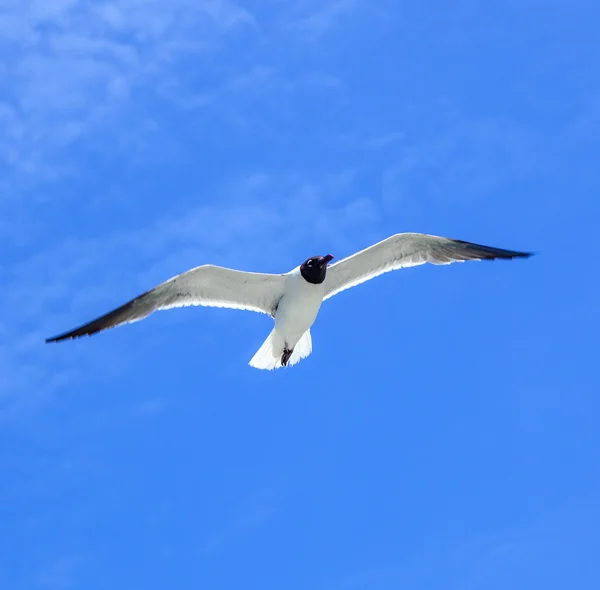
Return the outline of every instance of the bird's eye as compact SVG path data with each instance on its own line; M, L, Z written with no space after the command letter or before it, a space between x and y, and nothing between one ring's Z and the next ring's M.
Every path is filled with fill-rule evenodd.
M313 262L312 260L308 260L307 262L307 266L310 267L312 267Z

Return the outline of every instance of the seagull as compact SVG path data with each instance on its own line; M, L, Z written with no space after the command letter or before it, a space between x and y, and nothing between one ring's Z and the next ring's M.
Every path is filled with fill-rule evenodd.
M333 264L329 264L334 258L331 254L311 257L286 274L270 274L241 271L213 265L202 265L171 278L110 312L78 328L45 340L55 342L77 338L143 319L154 311L186 306L207 306L249 310L270 315L274 320L274 328L248 364L253 368L270 370L295 364L312 353L311 329L323 301L341 292L389 271L430 263L440 265L466 261L523 258L529 257L531 253L496 248L459 240L419 233L401 233L392 236Z

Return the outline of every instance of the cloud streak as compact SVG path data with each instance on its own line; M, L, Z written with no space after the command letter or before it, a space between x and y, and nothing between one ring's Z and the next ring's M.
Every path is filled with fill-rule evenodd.
M0 120L5 131L0 142L0 160L8 170L51 178L55 172L49 162L52 154L108 123L114 123L127 114L134 99L139 102L139 95L160 93L160 89L177 84L171 71L184 67L190 59L201 61L211 59L222 50L228 37L257 28L253 16L238 5L225 0L196 2L181 0L165 3L155 1L119 0L97 4L73 0L55 2L31 0L19 5L7 3L0 18L0 49L4 57L4 70L0 87Z

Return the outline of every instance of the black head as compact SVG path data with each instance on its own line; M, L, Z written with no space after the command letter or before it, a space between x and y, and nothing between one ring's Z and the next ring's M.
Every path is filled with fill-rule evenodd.
M334 258L332 255L328 254L329 255L312 257L306 260L300 267L300 271L303 277L308 283L319 284L325 280L327 267L328 263Z

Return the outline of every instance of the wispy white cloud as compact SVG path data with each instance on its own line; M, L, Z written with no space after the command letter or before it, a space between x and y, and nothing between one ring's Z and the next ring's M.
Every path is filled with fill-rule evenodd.
M256 24L250 12L227 0L204 0L200 2L181 0L166 3L157 1L119 0L97 4L74 0L54 1L30 0L21 4L5 3L0 18L0 51L3 56L4 70L0 80L0 118L4 131L0 145L0 159L8 169L50 177L56 172L49 163L49 155L102 125L120 119L137 93L159 94L161 88L174 84L173 65L183 66L188 59L202 60L215 57L230 36L246 29L255 30Z
M295 9L301 9L303 14L298 14L297 18L291 22L292 27L304 32L313 37L320 36L342 21L345 16L354 10L360 5L359 0L334 0L329 2L309 3L298 3Z
M344 83L334 74L314 67L286 69L277 57L289 50L291 36L295 36L297 47L337 26L340 17L354 13L359 4L356 0L335 0L325 3L301 0L288 5L268 4L268 16L260 18L239 4L229 0L176 0L172 2L117 0L91 4L76 0L49 1L29 0L23 4L6 3L0 16L0 52L3 56L0 83L0 123L3 129L0 145L3 196L17 193L9 179L17 175L21 186L78 174L77 164L67 151L74 146L97 149L121 150L131 160L161 128L160 112L163 104L195 113L211 108L232 124L247 125L243 105L266 100L281 109L298 89L340 90Z
M288 36L291 35L297 39L314 44L318 44L324 42L340 31L345 29L348 25L363 22L365 17L376 15L382 4L380 0L376 2L366 2L362 0L297 0L288 4L278 19L281 26Z
M182 109L191 110L212 106L211 113L221 112L231 117L233 111L237 110L238 116L243 110L242 105L259 101L273 101L276 95L279 102L282 96L290 96L301 89L338 90L343 88L343 83L333 75L317 70L312 70L294 75L283 72L274 66L261 63L257 63L242 71L231 75L205 92L197 93L180 93L176 86L165 91L171 101Z

